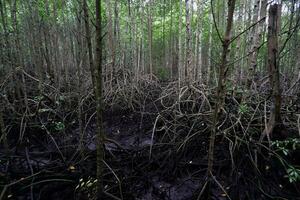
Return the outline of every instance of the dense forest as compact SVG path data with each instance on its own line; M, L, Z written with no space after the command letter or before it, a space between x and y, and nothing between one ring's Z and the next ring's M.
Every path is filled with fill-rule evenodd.
M0 0L0 200L48 200L96 199L121 200L262 200L266 199L283 200L300 200L300 0Z

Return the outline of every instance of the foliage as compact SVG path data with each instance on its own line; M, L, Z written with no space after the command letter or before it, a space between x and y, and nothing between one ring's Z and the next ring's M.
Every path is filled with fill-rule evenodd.
M266 56L270 50L266 44L267 40L266 36L268 23L264 22L253 26L256 12L264 10L261 2L257 11L253 5L256 1L237 0L237 5L233 13L233 26L227 36L226 25L229 20L227 1L193 0L103 0L101 9L102 19L103 46L96 48L95 30L99 21L95 20L96 3L101 1L87 0L87 9L81 0L76 1L72 0L0 0L0 80L0 110L1 144L7 142L8 148L16 148L16 153L25 146L28 154L12 155L8 163L0 158L0 169L8 169L12 171L5 181L0 180L2 186L20 179L25 174L34 176L31 182L34 193L44 186L43 178L33 174L38 173L37 169L52 169L60 171L71 163L80 165L79 169L86 174L86 163L94 161L94 132L96 118L101 124L100 115L94 112L95 108L104 113L103 119L106 136L107 144L112 137L119 141L119 136L113 134L115 129L135 137L134 133L141 134L133 144L133 149L122 149L123 144L112 150L109 144L103 146L110 152L105 158L109 162L123 163L130 155L134 155L129 167L135 172L122 171L123 165L115 172L126 172L118 183L126 185L140 174L132 164L145 171L145 175L154 174L151 168L166 167L165 175L170 170L173 176L181 174L181 167L187 172L191 168L180 164L187 162L198 169L206 164L196 162L201 158L217 163L221 160L232 158L232 174L243 174L245 180L251 180L253 176L251 163L260 163L258 158L268 162L267 156L257 157L259 148L256 136L263 132L264 120L268 118L271 105L268 95L271 86L266 66L267 62L271 63ZM295 126L297 120L294 114L298 104L293 102L299 88L298 82L291 81L298 77L299 50L299 0L295 1L282 1L285 7L282 12L281 29L277 39L280 49L278 61L282 80L280 90L284 96L281 107L283 119L287 126ZM293 157L295 153L299 154L300 139L288 139L283 141L274 141L268 152L280 160L283 167L275 170L286 174L278 178L286 178L291 184L300 181L300 170ZM89 200L96 196L96 178L79 179L76 191L87 195ZM138 162L149 155L148 140L143 142L143 135L151 132L150 153L156 161L151 164ZM93 81L90 77L101 72L96 82L103 83L101 97L95 97ZM46 158L39 162L40 157L35 151L45 149L44 145L55 143L56 149L43 153ZM225 102L215 101L215 91L226 94ZM72 164L67 170L78 179L82 176ZM187 85L186 79L189 67L196 79ZM253 78L247 74L254 60L258 62L253 65L256 69ZM14 175L14 169L20 167L24 172L19 177ZM32 132L36 130L47 133L45 137L38 137ZM227 189L225 176L220 173L220 182ZM261 27L259 42L253 43L256 33ZM188 23L186 5L187 1L191 3ZM104 64L102 71L95 68L95 62ZM205 180L191 169L191 174L200 180ZM156 76L149 73L150 60ZM135 110L134 117L122 114ZM54 158L57 165L54 169L52 160L48 162L48 158ZM244 162L246 156L252 160L249 165ZM215 142L208 148L208 137ZM103 53L102 60L96 59L99 52ZM104 106L99 106L99 98L103 98ZM231 40L228 48L224 45L227 40ZM112 126L111 119L119 125ZM110 177L105 175L105 181L110 181ZM108 183L105 189L111 191ZM156 167L156 162L164 166ZM248 85L249 78L253 84ZM132 122L134 126L126 127ZM157 152L161 155L156 159ZM251 59L253 53L255 59ZM142 147L145 142L146 148Z
M60 122L55 122L54 130L55 129L57 131L61 131L65 129L65 127L64 123Z
M242 115L245 114L247 114L249 112L249 108L248 108L247 104L243 103L239 105L239 108L238 113Z
M157 74L159 79L162 80L167 80L168 76L168 74L169 74L167 69L163 67L159 67L157 70Z
M42 100L43 100L43 96L36 96L35 95L34 100L38 102Z
M281 152L285 155L283 156L288 156L290 153L295 151L300 150L300 140L295 138L293 139L288 139L283 141L279 141L277 140L271 143L273 147L274 145L275 151ZM300 169L299 169L292 165L287 163L283 163L286 168L287 175L284 177L287 177L288 178L290 183L300 181Z
M76 192L85 194L90 200L94 199L96 195L96 191L97 179L90 177L89 177L85 180L81 178L75 189Z
M289 139L281 141L279 141L277 140L272 142L272 146L274 146L276 150L277 151L281 152L285 155L288 155L290 151L294 151L298 149L300 149L300 140L295 138L293 139Z
M295 182L300 181L300 169L298 169L292 166L290 166L287 170L288 175L287 176L289 180L290 184L291 183Z

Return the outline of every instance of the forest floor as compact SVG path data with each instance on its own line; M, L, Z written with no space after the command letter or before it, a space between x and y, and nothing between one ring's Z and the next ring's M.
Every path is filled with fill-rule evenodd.
M105 144L105 190L110 199L139 200L188 200L197 199L202 187L206 183L207 156L211 126L211 112L214 105L214 94L207 89L198 87L177 89L171 84L163 87L151 86L144 86L135 93L139 97L130 99L130 106L125 107L122 103L117 103L106 110L104 114L104 124L107 140ZM3 146L0 150L0 184L2 188L0 199L55 199L59 200L82 199L93 199L95 195L96 152L95 137L96 127L93 113L87 114L83 128L84 136L82 137L74 112L71 108L68 115L64 114L64 123L58 122L63 111L53 107L45 97L35 116L26 118L26 131L22 130L22 119L9 122L12 124L8 139L10 146L10 151L6 153ZM260 134L264 128L264 117L267 113L269 103L263 100L261 95L252 94L244 104L238 93L228 95L219 127L220 132L217 136L215 145L213 199L300 199L300 185L297 168L300 164L300 146L296 115L299 105L299 96L285 101L283 108L287 128L284 132L285 138L281 138L272 142L265 141L259 142ZM87 108L94 107L93 103L87 104ZM295 174L288 173L295 168ZM80 137L82 142L80 147Z

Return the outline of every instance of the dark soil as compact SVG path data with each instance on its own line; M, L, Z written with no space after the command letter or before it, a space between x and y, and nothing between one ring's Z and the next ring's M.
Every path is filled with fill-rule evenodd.
M152 102L147 104L143 111L136 111L117 109L105 111L104 120L106 136L111 139L105 145L107 166L105 170L105 187L110 194L120 198L122 192L123 200L188 200L197 199L202 187L206 180L207 155L209 131L205 131L187 142L184 147L178 148L188 132L184 129L178 130L178 136L172 141L167 142L164 129L156 129L153 136L153 127L160 108ZM84 146L80 152L78 148L80 132L76 125L70 126L63 131L54 132L49 135L44 129L31 127L26 130L22 141L15 140L18 136L19 132L17 128L11 132L9 139L11 151L8 158L2 147L0 153L0 185L8 185L2 199L47 199L51 200L92 199L94 193L93 189L77 186L82 182L94 179L96 171L95 163L96 157L95 132L96 128L93 117L85 129ZM285 173L278 160L274 159L266 153L265 158L258 154L259 166L255 169L251 160L253 151L257 147L254 142L239 146L237 150L232 156L229 147L231 142L218 134L216 143L215 158L215 177L217 181L213 186L213 199L228 199L227 194L233 199L299 199L299 184L291 184L284 178ZM294 153L294 157L299 157L299 152ZM205 130L206 123L200 126ZM299 164L299 159L293 162ZM153 144L152 150L150 155L151 144ZM163 125L159 121L157 126ZM185 123L191 123L188 119Z

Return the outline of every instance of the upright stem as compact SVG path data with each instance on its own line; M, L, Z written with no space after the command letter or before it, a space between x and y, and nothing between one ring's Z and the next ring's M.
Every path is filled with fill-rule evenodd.
M6 129L5 131L5 126L2 113L2 110L0 110L0 134L1 132L0 137L0 143L2 139L2 141L7 158L8 156L9 158L9 148L7 138Z
M153 71L152 54L152 11L151 13L152 7L152 0L150 0L148 4L148 37L149 53L149 67L150 79L152 79Z
M186 10L186 55L185 68L187 77L187 81L189 84L192 83L193 79L192 74L193 76L193 68L191 64L191 44L191 29L190 12L190 4L189 0L185 0Z
M280 24L281 6L280 4L274 4L270 6L269 12L268 31L268 38L267 42L268 52L268 60L267 64L269 72L271 86L272 92L272 98L273 104L272 106L270 119L263 135L269 136L273 131L275 126L281 125L281 116L280 112L281 106L281 98L280 79L280 75L278 59L278 36L280 28Z
M88 50L89 63L89 67L91 72L92 82L94 86L95 84L95 74L93 73L94 69L93 55L92 50L91 34L89 22L89 16L87 4L86 0L83 0L83 7L84 17L85 31L86 39Z
M96 42L95 63L95 67L94 72L96 80L95 79L96 84L95 91L96 98L97 124L98 129L97 130L96 140L97 144L97 194L98 194L97 198L98 200L103 199L103 166L104 168L103 162L105 154L104 153L104 142L103 121L102 116L103 110L102 87L102 26L101 19L102 21L101 12L101 0L96 0Z
M182 1L180 1L179 6L180 6L179 10L180 8L179 15L179 22L178 39L178 77L179 87L180 89L180 85L184 77L183 76L184 72L183 68L185 67L181 64L183 63L182 60L183 60L182 57L182 40L181 36L182 22Z
M228 65L228 61L229 49L231 38L231 33L233 20L233 16L235 7L235 0L228 0L228 1L227 24L225 34L223 39L222 40L222 44L223 48L221 60L219 70L219 74L217 91L217 95L215 107L213 115L213 121L212 132L210 138L208 157L208 168L207 170L210 183L212 181L213 167L214 153L214 149L215 139L217 131L217 124L222 106L224 102L224 98L225 86L227 77Z

